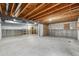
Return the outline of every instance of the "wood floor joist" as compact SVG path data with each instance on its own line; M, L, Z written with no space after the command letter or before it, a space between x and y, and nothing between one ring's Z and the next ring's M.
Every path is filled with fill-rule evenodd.
M62 9L63 9L72 5L74 4L70 4L68 5L67 5L58 9L57 9L54 11L41 15L35 18L37 18L38 19L42 17L44 17L50 15L50 14Z
M27 19L29 19L38 15L39 14L40 14L46 11L59 5L60 3L59 4L55 4L55 5L48 8L32 16Z
M36 8L24 16L24 18L31 14L42 7L45 3L43 3Z
M6 3L0 3L0 11L3 16L7 16L16 17L20 18L18 17L25 19L26 20L30 20L39 22L43 23L44 22L49 23L48 20L49 18L53 18L54 16L54 18L59 16L66 17L72 20L72 16L74 18L78 16L79 10L78 12L79 8L78 10L79 6L79 3L8 3L9 5L8 7ZM52 20L52 22L55 22L60 20L58 19L59 20L54 21L56 20ZM9 7L8 8L8 9L5 8ZM7 15L6 13L7 11Z
M24 12L22 11L26 11L25 10L30 4L29 2L22 10L17 16L18 16L22 13Z
M2 8L0 3L0 11L2 14Z
M71 9L70 7L65 10L63 10L60 12L54 13L56 14L51 15L51 17L54 17L62 15L69 13L74 13L71 11L78 9L79 7L79 6L74 7L74 5ZM43 18L37 19L35 17L36 20L41 21L42 19ZM49 18L50 18L50 17L49 16Z
M10 14L10 16L13 16L13 11L15 4L13 2Z

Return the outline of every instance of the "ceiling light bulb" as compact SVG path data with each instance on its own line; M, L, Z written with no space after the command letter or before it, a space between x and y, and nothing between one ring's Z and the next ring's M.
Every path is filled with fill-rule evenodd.
M33 24L38 24L36 22Z
M13 21L16 21L16 19L13 19Z
M49 19L49 21L52 21L52 19Z

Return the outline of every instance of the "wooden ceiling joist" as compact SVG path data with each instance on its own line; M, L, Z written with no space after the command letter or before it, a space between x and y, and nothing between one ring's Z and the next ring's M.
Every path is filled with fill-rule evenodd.
M23 3L19 3L14 13L15 16L16 14L20 8L22 4Z
M78 16L79 15L79 8L78 9L71 10L60 15L59 15L62 20L62 18L66 18L69 17L69 18L72 18L72 16L76 15L75 16ZM47 21L47 20L42 20L42 21ZM58 20L58 19L54 19L54 20ZM58 17L58 16L55 16L55 17ZM41 21L41 20L38 20ZM62 17L61 17L62 16ZM60 19L59 20L60 20Z
M48 10L55 7L59 5L60 3L59 4L55 4L55 5L48 8L32 16L27 19L29 19L33 17L37 16L37 15L47 11Z
M24 16L24 18L31 14L43 6L45 3L43 3L41 4L33 10Z
M52 15L52 17L64 14L71 12L73 11L71 10L74 10L78 8L79 8L79 6L75 6L77 7L68 8L65 10L60 11L62 12L58 12Z
M7 15L5 14L6 10L6 4L5 3L1 3L2 13L3 16Z
M24 8L17 16L18 16L22 13L23 13L26 8L31 4L29 2Z
M0 11L3 16L9 16L15 17L13 16L23 18L27 20L28 19L34 21L36 21L42 23L47 23L56 22L69 21L67 20L71 21L70 20L72 21L72 19L77 18L79 15L79 3L51 3L53 4L49 3L39 3L41 4L37 3L11 3L9 4L8 2L9 6L5 3L0 3ZM49 21L50 18L53 20L50 22ZM7 11L7 15L6 14Z
M0 11L2 14L2 8L0 3Z
M10 14L10 16L13 16L13 11L15 4L13 2Z
M70 7L65 10L63 10L60 12L54 13L56 14L50 15L53 17L66 14L69 13L73 13L73 11L75 11L79 9L79 6L74 7L70 8ZM41 18L37 20L43 20ZM36 19L35 17L34 19Z
M44 21L40 21L40 23L46 23L44 24L48 23L46 24L51 23L55 23L62 22L75 21L76 21L75 17L76 19L79 15L79 11L78 13L75 13L71 15L65 15L65 16L58 19L54 19L54 20L50 22L43 20Z
M50 15L50 14L62 9L63 9L70 6L74 4L74 3L66 5L65 6L57 9L48 13L46 13L40 16L36 17L38 19L42 17L44 17Z

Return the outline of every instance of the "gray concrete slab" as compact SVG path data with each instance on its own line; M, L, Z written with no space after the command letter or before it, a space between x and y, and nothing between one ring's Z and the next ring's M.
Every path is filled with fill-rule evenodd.
M58 37L39 37L35 35L24 35L22 36L11 37L3 38L0 42L0 56L77 56L78 55L79 57L79 41L72 39L68 38L64 38L60 37L62 38Z

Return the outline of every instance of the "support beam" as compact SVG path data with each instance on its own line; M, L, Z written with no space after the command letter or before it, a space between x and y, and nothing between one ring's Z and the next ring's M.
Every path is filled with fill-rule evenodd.
M24 18L31 14L42 7L45 3L43 3L36 8L24 16Z
M52 18L57 16L69 14L73 13L78 11L79 10L79 6L75 7L69 9L62 12L62 11L55 14L51 15ZM40 19L42 18L38 19L40 21L43 19ZM74 14L72 14L72 15L73 15ZM48 16L48 18L49 18L49 17Z
M18 17L16 15L19 11L22 4L23 3L19 3L14 13L14 16Z
M0 3L0 11L2 14L2 8Z
M38 36L43 36L43 24L38 24Z
M41 36L48 36L48 24L38 24L38 35Z
M46 13L40 16L36 17L37 19L43 17L50 15L50 14L60 10L70 6L74 4L74 3L67 5L63 7L57 9L48 13Z
M13 11L15 4L13 3L11 10L10 16L13 16Z
M60 22L65 21L71 21L75 20L73 21L77 20L72 18L75 18L79 16L79 11L78 13L79 9L78 7L78 9L72 10L70 10L70 11L63 14L60 15L62 16L59 15L58 17L61 16L60 17L61 18L57 18L56 16L52 16L56 18L57 19L50 18L54 20L51 21L52 23L58 21L56 22L62 21ZM37 21L44 22L42 23L47 22L49 21L45 19L41 19L39 20L35 20ZM71 13L72 12L74 13Z
M59 5L60 3L56 4L55 5L48 8L34 15L30 17L29 18L29 19L38 15L51 9L52 8L53 8Z
M20 11L20 8L14 16L17 17Z
M17 16L18 16L22 13L23 13L26 8L31 4L29 2L24 8Z
M79 41L79 18L78 16L77 27L77 38Z
M6 4L5 3L1 3L0 6L1 6L1 10L0 11L1 11L3 16L7 15L5 14L6 8Z

